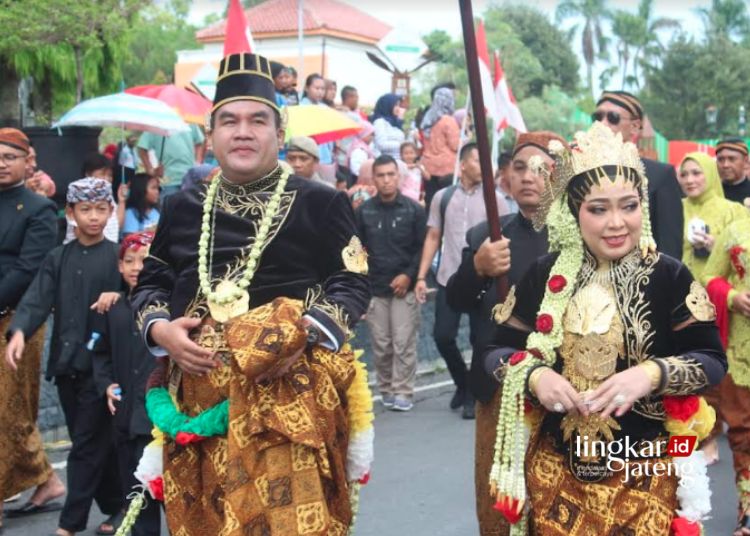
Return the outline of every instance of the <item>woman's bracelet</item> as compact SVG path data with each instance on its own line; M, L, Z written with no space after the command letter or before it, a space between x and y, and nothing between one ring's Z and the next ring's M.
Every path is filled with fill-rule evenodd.
M661 383L662 377L662 371L660 366L656 362L649 360L643 362L638 365L640 367L645 371L649 378L651 382L651 392L653 393L657 390Z
M527 384L528 389L529 393L538 398L537 396L536 389L539 379L542 373L546 370L551 368L545 365L541 365L534 368L529 374Z

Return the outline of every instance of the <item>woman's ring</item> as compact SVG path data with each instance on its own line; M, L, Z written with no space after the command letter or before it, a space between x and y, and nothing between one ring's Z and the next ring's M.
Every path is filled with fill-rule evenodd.
M558 413L562 413L566 410L561 402L556 402L553 406L553 410Z
M626 401L626 396L621 393L619 394L618 394L613 398L613 402L616 407L620 407L624 405Z

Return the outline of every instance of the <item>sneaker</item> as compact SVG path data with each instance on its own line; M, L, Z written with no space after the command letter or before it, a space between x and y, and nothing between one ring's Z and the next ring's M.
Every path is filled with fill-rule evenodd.
M461 407L464 403L465 393L464 389L458 388L455 392L450 402L450 409L455 410Z
M413 407L413 403L410 398L402 395L395 396L395 400L391 409L394 411L406 412L410 411Z
M382 395L382 404L386 409L390 409L394 407L395 397L393 394L385 393L383 394Z

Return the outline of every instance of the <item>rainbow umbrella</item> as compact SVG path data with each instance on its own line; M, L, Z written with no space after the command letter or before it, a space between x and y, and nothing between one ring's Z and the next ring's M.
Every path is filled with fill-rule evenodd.
M343 113L327 106L311 105L299 105L283 108L287 115L286 139L296 136L307 136L312 138L319 144L335 141L357 134L363 127Z
M212 103L204 97L186 89L172 84L165 85L148 85L138 86L126 89L125 92L129 94L158 100L166 104L177 112L186 122L200 125L204 124L206 113L210 111Z

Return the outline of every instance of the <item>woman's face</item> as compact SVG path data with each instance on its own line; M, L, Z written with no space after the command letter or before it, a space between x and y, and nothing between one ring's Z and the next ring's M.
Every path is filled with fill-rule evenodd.
M317 103L323 100L325 93L325 81L321 78L315 78L312 82L307 88L307 93L308 97L312 102Z
M337 89L337 87L335 83L332 83L325 85L325 96L326 100L330 102L334 102L336 97Z
M698 197L706 191L706 177L700 165L695 160L687 159L683 164L680 169L678 180L680 186L684 194L689 198L694 198Z
M400 101L394 106L393 111L393 115L399 119L403 119L405 114L407 110L403 105L403 101Z
M604 179L601 186L594 185L589 193L584 199L579 212L579 225L584 242L592 254L600 261L613 261L623 257L639 245L642 229L642 212L640 198L633 183L618 177L614 183Z
M160 197L160 191L159 182L158 178L153 178L148 181L146 189L146 196L145 194L146 201L149 206L154 206L158 205Z

